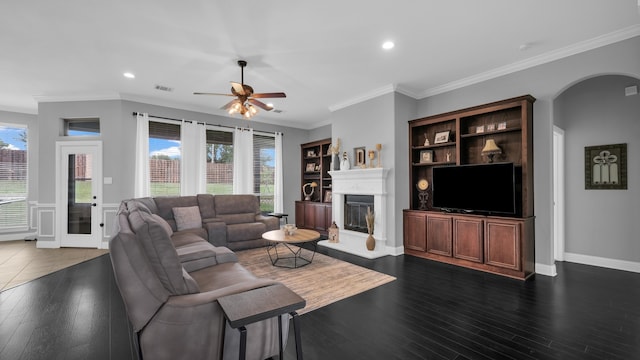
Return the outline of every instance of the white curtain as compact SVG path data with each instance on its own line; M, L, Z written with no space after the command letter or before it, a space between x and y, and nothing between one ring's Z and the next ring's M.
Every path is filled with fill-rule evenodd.
M192 121L183 121L181 125L181 145L182 149L181 170L181 195L185 196L190 195L195 195L201 193L206 193L206 129L205 124Z
M135 155L134 198L150 196L149 144L149 117L147 113L137 113L136 148Z
M234 143L233 147L234 151L233 182L233 194L254 194L253 185L254 187L253 170L253 129L237 128L236 126L234 133Z
M274 191L274 212L279 213L284 213L283 198L284 191L283 186L283 133L279 132L275 132L275 168Z

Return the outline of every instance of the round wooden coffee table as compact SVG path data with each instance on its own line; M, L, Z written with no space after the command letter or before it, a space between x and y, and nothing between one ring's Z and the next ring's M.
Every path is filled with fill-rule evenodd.
M267 247L267 251L271 260L273 266L292 268L298 268L310 264L314 258L317 247L317 242L320 238L320 234L317 231L305 229L297 229L293 235L286 235L283 230L273 230L262 234L262 238L271 242ZM303 244L311 243L312 249L304 249ZM303 256L303 251L311 255Z

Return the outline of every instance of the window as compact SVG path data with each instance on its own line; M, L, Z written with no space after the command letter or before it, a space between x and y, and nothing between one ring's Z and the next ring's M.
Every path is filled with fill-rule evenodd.
M0 123L0 231L5 230L27 228L27 198L28 194L27 175L28 166L27 162L28 158L27 153L27 129L25 126Z
M207 155L207 168L206 172L207 180L207 193L214 194L233 194L233 133L228 131L212 130L206 130L207 143L206 147Z
M181 192L180 185L181 178L180 173L180 164L181 158L180 125L154 121L149 121L149 155L150 167L149 171L150 185L150 196L175 195L180 195Z
M100 122L98 118L84 118L82 119L64 119L64 136L100 136Z
M259 194L260 198L260 207L262 212L273 212L274 208L274 194L275 172L275 137L264 135L254 133L253 141L254 161L254 193Z

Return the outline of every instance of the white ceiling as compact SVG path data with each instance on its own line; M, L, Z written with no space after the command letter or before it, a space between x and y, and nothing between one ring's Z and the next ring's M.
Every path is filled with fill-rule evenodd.
M158 0L1 0L0 8L0 109L36 113L38 101L94 99L127 99L226 116L220 109L230 98L192 95L194 91L226 93L230 91L229 81L241 81L237 59L248 60L244 81L258 92L286 91L288 98L271 101L281 114L261 111L254 120L310 129L329 121L331 111L395 89L400 92L418 99L481 80L627 38L640 35L639 0L425 0L365 1L325 0L312 3L298 0L192 1ZM389 52L380 48L384 40L393 40L397 46ZM155 85L171 87L173 92L156 91ZM134 72L136 79L124 79L123 72Z

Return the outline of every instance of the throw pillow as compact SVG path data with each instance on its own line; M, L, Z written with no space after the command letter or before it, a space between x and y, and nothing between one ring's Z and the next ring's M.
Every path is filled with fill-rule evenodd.
M198 228L202 228L202 222L200 212L198 206L194 206L190 207L177 207L172 209L176 223L177 229L179 231L189 229Z

